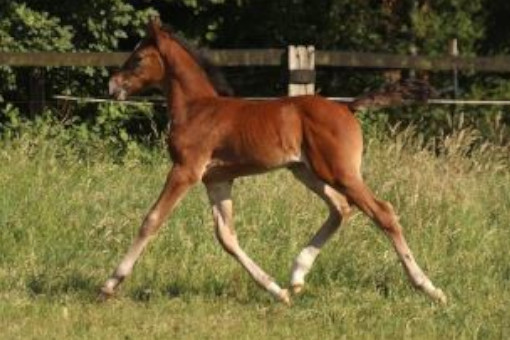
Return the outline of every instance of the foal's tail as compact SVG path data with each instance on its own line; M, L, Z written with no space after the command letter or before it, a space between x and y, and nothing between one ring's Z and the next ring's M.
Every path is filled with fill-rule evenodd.
M405 80L398 83L391 84L380 90L368 93L357 98L352 102L348 104L349 108L354 112L366 109L382 108L396 106L404 104L417 103L426 103L429 98L435 95L436 91L426 82L418 80Z

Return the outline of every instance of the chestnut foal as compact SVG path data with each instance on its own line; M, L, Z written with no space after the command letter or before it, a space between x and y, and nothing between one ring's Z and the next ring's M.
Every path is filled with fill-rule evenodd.
M155 236L162 223L192 185L201 181L205 184L213 213L217 238L224 249L241 264L258 284L284 303L291 303L287 289L283 289L245 253L238 242L233 224L231 190L235 178L264 172L283 167L288 168L300 182L318 195L329 206L329 216L322 226L296 258L293 265L290 284L294 293L298 293L304 286L305 279L322 247L349 214L351 205L356 206L373 220L391 240L401 262L413 285L435 300L445 302L446 298L442 291L434 286L417 264L403 236L401 227L391 205L376 198L362 180L360 170L363 146L360 125L352 113L357 107L396 101L397 92L364 97L350 105L334 103L318 96L300 96L268 101L251 101L220 96L197 59L167 28L163 28L157 17L149 22L146 36L137 46L121 70L110 78L109 88L111 95L120 100L149 87L157 87L166 94L169 120L171 124L168 139L169 150L173 163L162 192L144 220L136 238L117 268L101 289L101 298L112 296L115 289L132 271L134 265L151 238Z

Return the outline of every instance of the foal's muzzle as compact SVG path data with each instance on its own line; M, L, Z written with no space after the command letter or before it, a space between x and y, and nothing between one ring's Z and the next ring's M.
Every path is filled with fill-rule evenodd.
M116 99L121 101L126 100L127 96L127 91L120 77L118 77L114 76L110 78L109 85L109 95Z

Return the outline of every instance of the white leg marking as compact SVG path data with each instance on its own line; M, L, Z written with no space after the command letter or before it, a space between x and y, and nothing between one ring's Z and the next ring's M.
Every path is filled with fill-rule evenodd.
M305 281L305 277L309 272L316 258L320 254L320 249L316 247L312 246L306 246L300 253L295 260L293 265L291 277L291 285L297 288L304 285Z

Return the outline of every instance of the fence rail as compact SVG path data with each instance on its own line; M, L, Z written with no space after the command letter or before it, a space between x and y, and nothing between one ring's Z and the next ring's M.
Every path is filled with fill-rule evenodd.
M455 69L469 71L510 73L510 56L478 57L441 56L437 57L352 52L315 50L315 65L323 67L383 68L388 69L401 69L434 70L446 71ZM96 67L120 66L130 53L120 52L71 52L67 53L49 52L0 52L0 65L20 67L61 67L66 66L83 67L87 66ZM206 51L210 58L219 66L283 66L286 62L287 49L246 49L224 50L217 49Z
M52 97L57 100L85 103L109 103L111 104L137 106L156 105L166 106L166 102L165 98L160 96L152 97L132 97L133 100L120 101L109 98L86 97L82 97L62 95L56 95ZM510 106L510 101L502 100L467 100L445 99L430 99L422 105L431 105L480 106ZM349 103L356 99L355 97L325 97L329 100L338 102ZM280 97L243 97L247 100L258 101L275 100Z
M289 46L288 49L251 49L207 50L206 53L214 63L220 66L229 67L262 66L287 67L289 72L288 87L288 95L309 94L314 93L315 83L315 67L340 67L400 70L404 69L438 71L453 71L455 97L458 92L458 71L462 70L466 71L510 73L510 56L480 57L460 57L456 51L444 56L439 57L335 51L315 50L314 46ZM69 53L49 52L0 52L0 66L27 67L32 67L29 86L30 110L33 114L42 111L46 104L45 85L45 67L107 67L120 66L129 56L129 52L73 52ZM495 105L508 105L499 102Z

